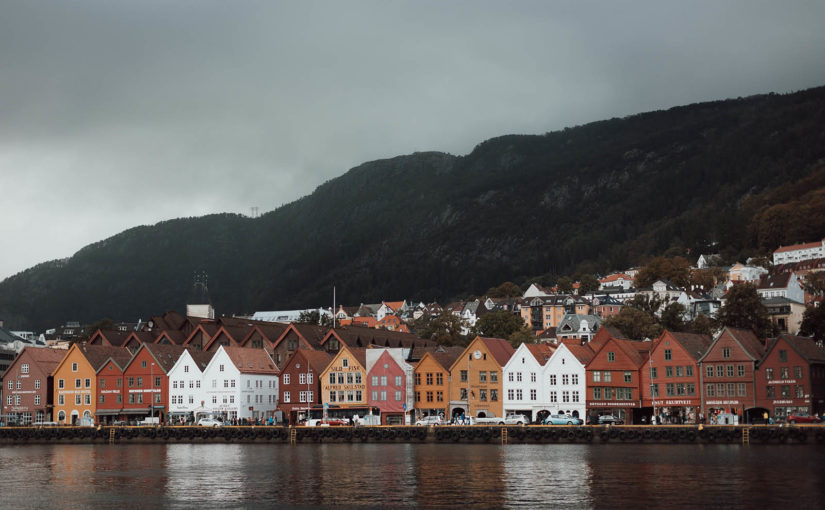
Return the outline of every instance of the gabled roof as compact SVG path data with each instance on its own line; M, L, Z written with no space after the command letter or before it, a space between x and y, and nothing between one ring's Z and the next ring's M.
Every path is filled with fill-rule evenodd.
M593 358L595 353L588 343L583 345L577 340L562 340L562 343L583 366L587 365Z
M714 341L709 335L705 335L681 332L671 332L666 330L662 334L662 338L666 335L678 342L689 355L694 359L698 361L708 350Z
M777 289L784 289L788 287L791 277L794 274L790 272L782 272L784 273L779 273L762 276L760 279L758 286L758 290Z
M323 373L332 361L334 357L333 355L322 350L299 349L296 353L300 351L311 367L317 374Z
M93 345L106 345L119 347L124 345L130 334L130 332L113 330L105 330L97 329L87 342Z
M384 329L378 329L353 326L330 329L320 343L321 346L325 345L332 336L338 338L340 342L350 347L366 347L370 345L382 347L404 347L408 348L417 347L426 347L435 345L432 341L419 338L413 334L399 331L392 331Z
M339 357L345 354L348 354L356 360L360 364L362 368L366 371L367 366L366 355L366 348L362 348L350 347L343 345L337 354L334 355L332 359Z
M822 246L822 241L816 241L818 242L805 243L786 246L782 246L773 252L775 253L780 253L799 250L817 248Z
M432 352L427 353L446 370L448 371L465 349L459 346L439 346L439 348Z
M765 347L752 331L727 327L725 327L714 340L713 342L699 361L701 361L708 355L719 340L727 332L734 340L751 359L756 362L762 359L765 353Z
M179 358L186 349L182 346L165 344L143 344L141 348L147 350L163 372L166 375L175 364ZM136 359L137 353L132 359Z
M392 310L396 312L404 305L405 301L401 301L389 302L383 301L382 304L386 306Z
M483 337L477 337L480 341L484 343L488 350L500 366L504 367L515 352L515 350L507 340L497 338Z
M281 335L276 341L273 347L277 347L290 332L294 332L312 348L316 349L320 348L322 342L330 328L310 324L300 323L290 323Z
M161 343L167 341L173 345L184 345L187 339L187 337L183 331L173 330L163 330L152 343Z
M108 346L100 346L84 344L74 344L87 360L95 371L96 371L111 358L120 366L126 366L133 355L128 350L122 347Z
M809 337L805 337L787 334L783 334L772 340L763 358L762 362L776 346L780 340L784 340L789 345L804 359L810 364L815 363L825 363L825 348L818 344L816 339Z
M548 344L524 344L539 364L539 365L544 366L549 360L555 350L556 349Z
M274 362L267 352L262 348L249 348L229 346L222 346L227 355L238 369L242 373L253 374L276 375L280 373Z
M249 330L244 338L239 341L241 346L246 346L252 337L257 333L271 345L274 345L287 328L287 324L277 323L272 323L268 324L256 324Z
M22 358L24 353L26 354L28 359L34 364L38 365L45 374L51 374L67 354L66 350L60 349L54 349L43 347L26 346L10 365L13 366ZM6 369L6 373L9 373L9 369Z

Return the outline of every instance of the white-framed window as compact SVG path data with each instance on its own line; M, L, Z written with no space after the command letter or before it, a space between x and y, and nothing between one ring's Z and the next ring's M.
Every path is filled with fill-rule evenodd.
M224 371L224 366L225 365L221 364L219 366L219 371L222 372Z
M19 406L20 404L21 406L21 396L19 395L15 395L15 405Z
M310 371L307 375L307 384L313 384L313 373L311 372Z
M9 406L13 404L13 397L10 395L8 395L7 398L7 405L9 405Z
M35 395L34 398L34 405L39 406L41 403L41 399L40 395Z
M402 393L401 391L395 391L395 401L401 401Z
M74 362L72 364L72 372L77 372L78 370L78 363Z
M35 386L34 384L35 389L40 389L41 385L41 381L38 379L36 380L35 381Z
M290 374L284 374L283 377L283 384L287 385L290 384Z
M306 391L300 391L299 394L299 402L304 403L306 402Z
M13 387L14 382L10 379L7 384L8 389L10 390L14 389L14 385ZM61 380L60 380L61 382L63 381Z
M22 388L22 382L21 380L17 380L16 383L16 389L21 390Z
M304 373L299 373L299 384L304 385L302 384L306 384L306 374Z
M402 384L402 376L398 375L396 375L395 378L395 386L401 386ZM397 399L395 400L399 400L401 399Z
M186 365L184 367L184 373L188 373L189 371L189 367L190 366Z
M29 372L29 364L25 363L24 362L21 366L21 373L24 374L28 374Z

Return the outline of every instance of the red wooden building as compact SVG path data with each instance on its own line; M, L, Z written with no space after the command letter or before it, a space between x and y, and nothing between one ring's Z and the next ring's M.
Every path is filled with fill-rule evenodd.
M657 423L697 423L701 409L701 391L698 361L705 353L713 341L711 336L677 332L671 332L666 330L654 342L648 359L640 371L642 398L642 407L647 418L657 416Z
M408 424L405 415L413 412L414 402L408 396L412 397L412 367L405 362L392 355L391 351L400 356L402 349L396 348L392 349L367 349L367 398L369 406L380 408L383 425L401 425ZM399 361L406 366L400 366Z
M588 416L610 413L622 419L628 424L639 423L643 414L641 410L640 371L646 360L651 343L631 340L619 339L609 336L600 347L594 346L596 350L594 357L586 366L587 392L586 407Z
M148 417L158 417L162 424L168 410L168 399L169 393L168 372L174 365L185 349L181 346L162 344L142 344L129 363L123 369L123 407L122 414L129 416L132 420L139 420Z
M825 409L825 348L813 338L784 334L770 341L765 355L760 362L756 377L757 405L776 419L783 419L792 413L823 413Z
M333 359L332 355L326 352L299 348L284 362L279 387L279 403L278 407L288 419L290 424L297 424L305 415L308 408L314 404L321 404L321 374Z
M127 419L123 412L123 370L131 358L127 350L123 355L110 357L97 369L96 402L95 419L96 423L105 424Z
M737 415L740 422L749 420L762 413L756 408L755 379L755 369L765 352L764 344L751 331L726 327L718 336L700 360L700 375L702 387L702 412L708 423L713 423L713 416L723 412ZM745 415L750 411L750 418Z

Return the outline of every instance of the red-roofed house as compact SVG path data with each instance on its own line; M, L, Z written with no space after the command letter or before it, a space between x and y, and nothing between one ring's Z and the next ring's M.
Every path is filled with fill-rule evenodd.
M756 395L758 408L753 417L758 417L765 410L774 418L782 419L794 412L811 414L825 412L825 348L813 338L783 334L769 342L766 353L760 362L756 375Z
M615 338L611 336L595 353L593 358L586 367L587 391L586 407L589 415L602 414L612 414L629 424L638 423L641 419L640 371L647 358L642 354L649 349L650 343Z
M13 420L25 425L31 424L33 420L37 422L52 421L53 393L53 380L51 375L66 354L65 350L31 347L25 347L4 372L1 385L4 397L2 413L9 421Z
M815 242L792 245L778 248L773 255L773 264L776 265L791 263L800 261L825 257L825 239Z
M286 361L281 372L281 379L279 387L280 398L278 408L288 417L289 423L296 424L306 418L306 410L313 405L321 403L321 375L329 365L333 358L332 355L322 350L298 349Z

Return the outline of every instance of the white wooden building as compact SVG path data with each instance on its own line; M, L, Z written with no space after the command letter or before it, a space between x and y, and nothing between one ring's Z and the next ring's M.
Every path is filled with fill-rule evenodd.
M205 392L205 407L210 411L223 414L228 420L239 419L254 419L259 418L264 420L273 415L278 403L278 392L279 372L273 360L264 349L220 346L203 372L203 385Z

